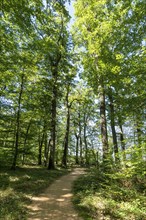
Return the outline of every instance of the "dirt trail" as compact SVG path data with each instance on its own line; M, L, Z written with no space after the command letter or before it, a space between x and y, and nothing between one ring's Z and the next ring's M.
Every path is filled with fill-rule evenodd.
M73 181L77 178L80 176L78 175L84 174L84 170L81 168L75 168L74 171L67 175L62 177L54 182L45 192L36 197L32 197L32 202L30 206L27 207L30 209L29 217L28 215L28 220L82 220L82 218L78 216L78 215L74 209L71 201L72 195L71 190Z

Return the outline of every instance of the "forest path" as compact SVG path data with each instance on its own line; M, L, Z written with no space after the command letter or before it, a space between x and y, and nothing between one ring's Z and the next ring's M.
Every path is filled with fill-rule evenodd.
M82 176L85 172L86 171L82 168L75 168L72 172L64 176L57 180L51 185L50 184L49 188L39 195L35 197L32 197L32 202L28 207L30 211L28 216L28 220L82 220L82 218L78 216L78 215L74 209L72 204L71 199L73 195L71 192L72 188L72 184L76 178L77 179L81 174Z

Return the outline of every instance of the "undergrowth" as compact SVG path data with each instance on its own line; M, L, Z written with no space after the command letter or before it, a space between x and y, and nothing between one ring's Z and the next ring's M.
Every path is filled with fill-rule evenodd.
M75 181L73 190L74 194L73 201L81 216L86 220L146 220L146 215L145 184L144 178L137 180L134 176L127 177L122 169L118 171L120 172L114 173L106 174L96 169L90 169L87 174L81 177Z
M2 169L0 173L0 219L3 220L23 220L27 219L27 213L28 211L26 207L31 201L31 197L40 193L51 184L54 180L68 172L67 170L61 169L49 171L43 168L39 167L26 167L24 168L19 168L15 171L11 171L7 169Z

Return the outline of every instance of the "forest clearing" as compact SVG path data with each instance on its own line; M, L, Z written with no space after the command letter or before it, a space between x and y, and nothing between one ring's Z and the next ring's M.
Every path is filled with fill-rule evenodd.
M140 0L28 0L2 0L0 4L1 12L0 96L0 220L41 219L65 219L70 220L74 219L97 220L146 220L146 97L146 0ZM36 207L33 198L37 198L40 204L41 213L33 215L28 207ZM59 188L54 192L59 195L58 200L52 192L52 187ZM68 197L63 197L63 187L68 190ZM51 203L58 214L54 214ZM41 203L41 197L47 200Z

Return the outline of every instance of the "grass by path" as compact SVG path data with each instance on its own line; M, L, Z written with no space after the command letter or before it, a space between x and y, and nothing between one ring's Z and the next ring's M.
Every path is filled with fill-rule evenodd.
M49 184L53 182L54 180L63 175L68 173L68 171L63 169L57 170L49 171L44 168L38 167L26 167L24 168L19 168L15 171L11 171L7 169L2 169L0 173L0 219L3 220L24 220L26 219L27 211L26 205L30 204L31 200L29 199L34 195L36 195L40 193L49 186Z
M93 169L88 172L86 176L82 176L82 177L75 181L74 188L74 196L73 201L81 216L86 220L127 220L146 220L146 202L144 192L145 194L145 189L144 182L138 185L134 184L126 178L122 180L116 180L112 179L112 175L109 176L98 172L97 169Z

